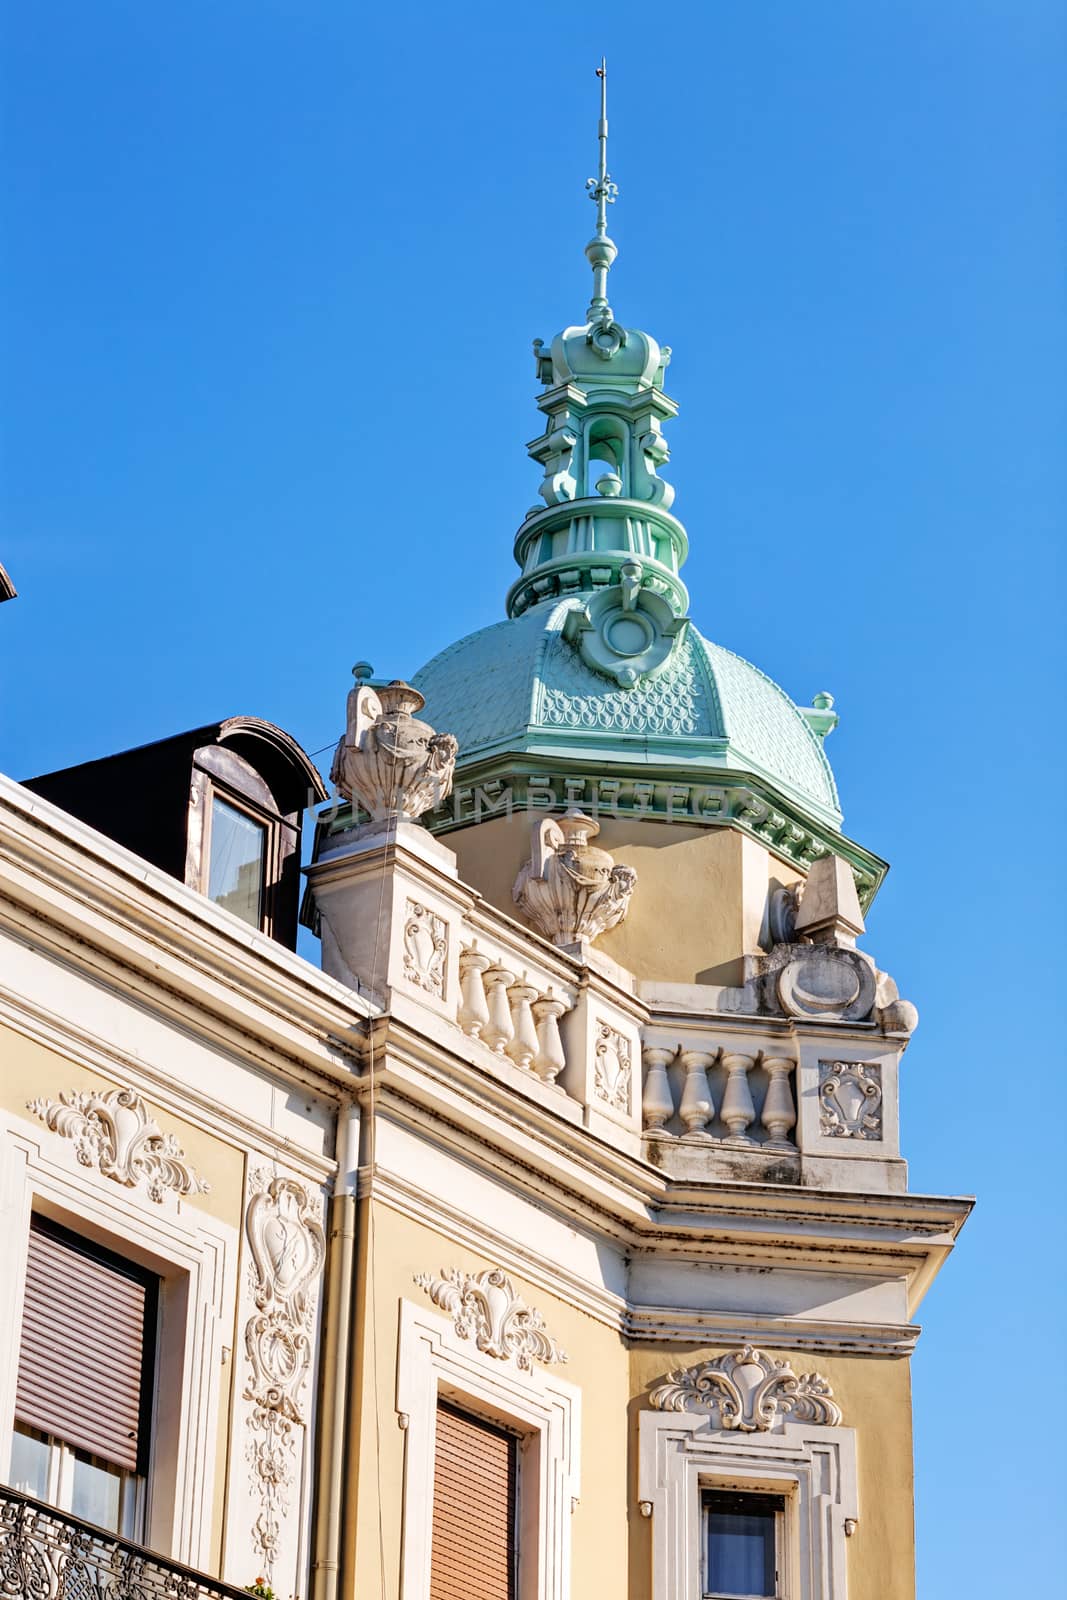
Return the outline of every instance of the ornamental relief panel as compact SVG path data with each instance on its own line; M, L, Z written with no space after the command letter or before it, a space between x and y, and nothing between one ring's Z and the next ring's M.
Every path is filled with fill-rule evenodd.
M829 1383L819 1373L795 1374L787 1362L774 1360L750 1345L686 1369L675 1370L649 1393L652 1408L664 1411L707 1411L715 1425L729 1431L751 1432L768 1431L784 1420L834 1426L840 1424L843 1414L833 1399Z
M626 1037L606 1023L600 1021L596 1027L594 1093L596 1098L622 1113L628 1113L631 1107L632 1069L630 1044Z
M414 1282L428 1294L433 1303L451 1315L456 1333L461 1339L472 1339L480 1352L499 1360L513 1359L520 1370L531 1372L535 1360L545 1364L565 1363L568 1356L545 1329L542 1316L520 1298L511 1279L499 1268L472 1274L464 1273L459 1269L442 1270L441 1276L421 1272Z
M406 902L403 936L403 971L406 979L428 993L440 999L444 999L448 933L446 921L427 907L408 898Z
M316 1202L296 1180L253 1171L245 1224L250 1256L249 1275L254 1314L246 1321L244 1332L248 1366L243 1398L251 1403L246 1450L253 1496L259 1510L250 1530L255 1555L268 1580L272 1577L287 1516L291 1513L299 1452L296 1431L307 1427L305 1386L312 1366L316 1292L325 1257L325 1237Z
M819 1065L820 1132L824 1136L880 1141L883 1137L881 1064L822 1061Z
M164 1133L137 1092L125 1087L104 1091L64 1091L57 1100L37 1098L28 1102L26 1108L43 1121L48 1129L73 1142L77 1162L128 1188L144 1187L150 1200L161 1204L169 1191L178 1196L209 1193L209 1183L195 1172L173 1133Z

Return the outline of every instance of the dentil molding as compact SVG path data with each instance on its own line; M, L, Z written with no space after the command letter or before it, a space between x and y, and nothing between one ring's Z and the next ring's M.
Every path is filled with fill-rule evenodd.
M149 1112L142 1097L130 1088L118 1088L106 1091L65 1091L56 1100L36 1098L26 1105L52 1131L73 1141L78 1162L125 1186L135 1188L144 1183L149 1199L161 1204L168 1190L179 1196L209 1192L209 1183L195 1172L173 1133L164 1133Z
M511 1280L500 1268L469 1275L454 1267L437 1275L426 1273L416 1275L414 1282L429 1295L433 1303L449 1313L459 1338L473 1339L479 1352L501 1360L513 1358L519 1370L532 1371L534 1359L546 1365L567 1362L566 1353L546 1331L541 1313L525 1305Z
M650 1402L653 1409L678 1412L707 1410L722 1429L744 1432L768 1431L783 1419L832 1426L841 1424L842 1412L833 1399L830 1385L819 1373L796 1375L787 1362L775 1361L750 1345L705 1362L669 1373L666 1380L651 1389Z

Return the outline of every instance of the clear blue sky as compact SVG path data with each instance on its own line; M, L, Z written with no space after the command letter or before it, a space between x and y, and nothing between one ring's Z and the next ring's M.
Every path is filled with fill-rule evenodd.
M1053 0L676 0L670 5L363 5L312 0L8 0L3 7L3 461L0 554L23 594L0 613L5 679L0 767L18 778L126 747L236 711L266 715L316 751L337 737L353 660L407 676L442 645L502 614L513 532L539 481L522 445L538 431L530 342L581 316L590 287L581 251L594 219L582 186L595 161L595 60L606 49L612 74L614 308L674 347L671 475L693 547L686 573L700 629L757 662L801 701L828 687L843 718L830 743L850 833L895 863L871 919L867 945L923 1013L904 1071L903 1134L916 1190L980 1193L980 1207L921 1314L926 1330L914 1365L921 1600L1050 1592L1059 1474L1045 1397L1056 1389L1063 1304L1059 1034L1063 741L1055 539L1065 522L1065 7Z

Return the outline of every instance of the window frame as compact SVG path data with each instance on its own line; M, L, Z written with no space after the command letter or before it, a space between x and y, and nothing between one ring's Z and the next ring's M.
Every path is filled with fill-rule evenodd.
M212 1560L217 1427L222 1388L231 1381L227 1332L236 1298L238 1237L234 1229L199 1210L188 1220L154 1206L150 1210L134 1195L82 1168L66 1140L45 1150L38 1129L10 1115L0 1113L0 1192L9 1198L11 1226L0 1232L0 1280L9 1292L0 1298L0 1479L8 1480L31 1212L35 1212L159 1276L159 1317L151 1433L155 1446L144 1490L144 1545L191 1567L207 1570Z
M651 1600L706 1600L702 1549L703 1495L707 1490L782 1496L783 1508L776 1600L847 1600L847 1540L859 1517L855 1429L782 1421L768 1431L722 1430L708 1415L647 1410L638 1413L638 1509L652 1521L653 1573Z
M725 1489L720 1485L703 1484L701 1488L701 1588L702 1600L781 1600L783 1570L788 1548L786 1533L786 1496L748 1489L744 1490ZM772 1530L774 1569L774 1593L770 1595L759 1595L712 1589L708 1564L711 1548L710 1517L716 1508L712 1503L716 1499L731 1499L741 1503L752 1502L752 1508L757 1509L756 1502L765 1502L757 1508L773 1516Z
M473 1340L460 1339L448 1318L401 1299L397 1363L396 1408L406 1439L402 1496L402 1577L400 1600L429 1600L436 1415L438 1401L518 1436L516 1472L518 1564L515 1600L571 1600L571 1517L580 1495L580 1390L545 1367L520 1372L512 1360L501 1360L479 1351Z
M44 1493L35 1497L54 1508L91 1523L91 1519L73 1510L74 1470L79 1455L88 1456L58 1437L44 1434L16 1418L12 1431L12 1441L17 1434L37 1437L44 1442L48 1450L48 1481ZM146 1463L146 1472L136 1474L107 1462L112 1467L119 1481L119 1524L117 1528L104 1530L120 1538L144 1545L144 1527L147 1499L147 1486L150 1463Z
M210 880L213 800L217 798L264 828L264 871L260 917L257 931L276 938L283 865L296 846L299 833L296 823L279 811L267 783L243 757L223 746L205 746L195 751L191 773L184 882L208 898Z

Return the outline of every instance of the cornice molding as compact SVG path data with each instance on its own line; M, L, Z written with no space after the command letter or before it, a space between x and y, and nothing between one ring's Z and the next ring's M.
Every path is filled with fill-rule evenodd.
M754 1314L743 1315L630 1302L567 1269L553 1257L534 1251L416 1187L400 1176L378 1167L373 1175L365 1168L360 1174L360 1198L373 1198L408 1220L421 1224L465 1251L499 1263L505 1271L636 1343L683 1346L760 1344L775 1350L900 1359L912 1354L922 1329L916 1324L870 1324L853 1321L828 1321Z
M373 1006L264 935L242 927L201 896L8 779L0 776L0 922L21 938L98 977L128 987L131 973L162 1011L168 1011L197 1032L241 1038L271 1052L280 1068L295 1059L331 1076L348 1078Z
M163 1112L190 1122L222 1140L268 1160L282 1159L316 1184L328 1183L336 1172L335 1160L296 1146L289 1139L231 1105L220 1107L219 1099L200 1092L193 1086L155 1068L150 1062L84 1032L62 1014L45 1010L0 986L0 1022L48 1050L62 1056L74 1066L82 1066L107 1079L128 1084L150 1100ZM316 1094L337 1094L336 1085L304 1075L302 1082ZM232 1058L237 1068L249 1064L234 1053Z

